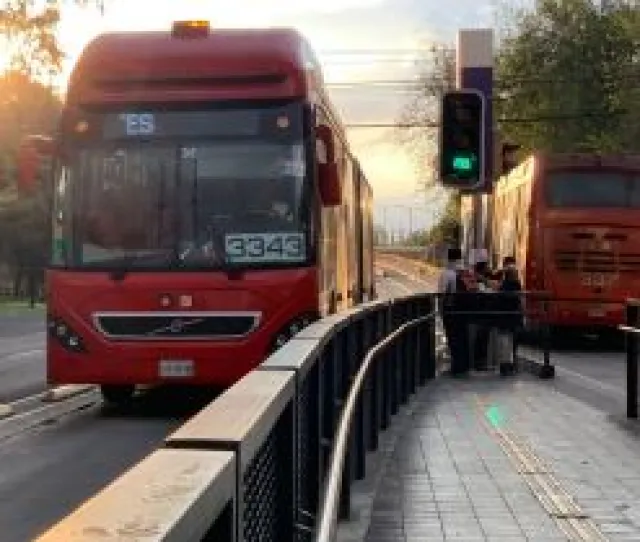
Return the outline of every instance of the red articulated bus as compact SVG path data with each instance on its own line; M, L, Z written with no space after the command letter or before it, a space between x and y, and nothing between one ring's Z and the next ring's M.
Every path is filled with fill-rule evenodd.
M138 385L173 383L227 386L234 383L310 322L374 298L372 191L349 148L341 122L325 91L319 64L305 38L289 29L210 30L207 22L175 23L172 31L103 34L88 45L74 68L58 133L50 146L33 137L23 146L20 182L25 190L34 188L34 162L49 153L53 159L53 255L47 274L48 335L47 352L48 379L51 384L98 383L107 402L128 401Z
M546 319L551 326L563 329L604 330L622 323L624 319L624 303L627 298L640 296L640 155L553 154L535 153L496 184L493 195L492 239L496 259L515 254L526 290L548 292L551 298ZM533 302L531 323L542 320Z

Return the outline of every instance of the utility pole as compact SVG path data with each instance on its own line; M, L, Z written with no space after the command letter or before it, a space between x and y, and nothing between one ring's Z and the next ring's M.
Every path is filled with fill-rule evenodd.
M485 104L484 127L483 133L484 141L484 165L485 185L490 193L493 176L493 126L492 105L493 83L493 29L475 29L471 30L459 30L457 36L456 59L456 88L461 89L474 89L484 94ZM484 208L487 198L481 193L476 192L473 196L473 238L474 248L483 248L486 242L486 230L487 216Z
M410 205L408 208L409 212L409 236L410 238L413 234L413 209Z

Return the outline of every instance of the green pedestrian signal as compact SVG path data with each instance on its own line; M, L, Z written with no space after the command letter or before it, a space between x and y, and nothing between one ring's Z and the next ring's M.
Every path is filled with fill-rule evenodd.
M444 95L442 105L442 114L440 130L440 178L443 186L464 190L468 190L481 187L484 182L484 98L479 92L467 90L449 92Z
M467 155L455 155L453 159L452 167L454 171L464 174L472 171L474 167L474 162L477 162L477 158L475 156Z

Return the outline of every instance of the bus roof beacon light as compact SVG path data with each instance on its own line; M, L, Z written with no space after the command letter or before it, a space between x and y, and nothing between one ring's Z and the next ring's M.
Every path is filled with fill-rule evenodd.
M174 21L172 29L172 36L180 38L192 38L205 37L209 35L210 29L209 21L203 20L187 20L185 21Z
M475 90L448 91L443 97L440 136L440 177L442 186L464 190L471 190L481 187L484 181L484 121L485 107L483 95Z

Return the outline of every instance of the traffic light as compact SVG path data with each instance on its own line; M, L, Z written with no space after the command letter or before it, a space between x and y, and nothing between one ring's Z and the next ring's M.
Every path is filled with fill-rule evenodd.
M443 186L461 189L473 189L481 186L484 181L484 116L485 112L484 99L481 93L473 90L450 91L443 96L440 135L440 178Z

